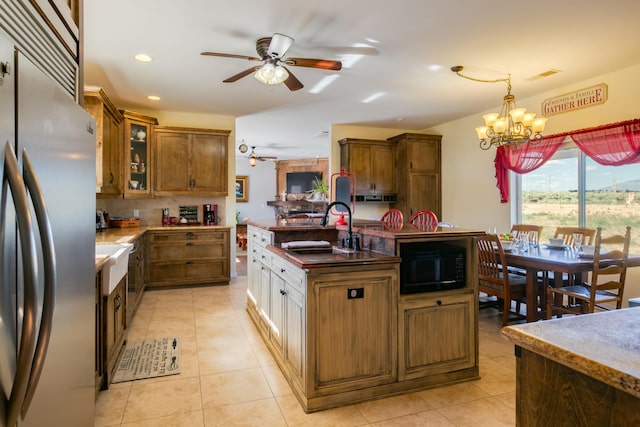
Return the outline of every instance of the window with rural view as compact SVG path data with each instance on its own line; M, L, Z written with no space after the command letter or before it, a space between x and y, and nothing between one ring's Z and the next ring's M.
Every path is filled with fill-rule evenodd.
M602 227L602 235L624 234L626 225L632 226L631 245L630 252L640 254L640 197L635 197L640 191L640 163L621 166L602 166L583 154L574 144L560 149L549 161L531 173L519 175L521 192L521 223L538 224L544 226L540 241L547 241L548 237L552 237L557 226L580 226L591 228ZM579 213L584 209L584 219Z

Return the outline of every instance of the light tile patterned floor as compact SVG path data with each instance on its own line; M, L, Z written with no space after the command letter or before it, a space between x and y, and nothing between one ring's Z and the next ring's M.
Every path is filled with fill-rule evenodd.
M232 279L230 286L201 287L147 291L128 331L128 340L174 335L182 337L182 367L179 375L116 384L99 393L96 404L95 426L161 427L258 426L489 426L515 426L515 362L512 345L499 336L500 318L495 309L483 309L480 313L480 368L481 380L427 390L310 414L304 413L246 314L246 275Z

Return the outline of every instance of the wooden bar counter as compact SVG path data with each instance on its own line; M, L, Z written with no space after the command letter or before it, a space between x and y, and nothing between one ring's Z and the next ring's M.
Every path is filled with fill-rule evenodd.
M505 327L502 331L503 336L515 344L517 373L516 396L516 420L518 426L640 426L640 337L640 308L630 308Z

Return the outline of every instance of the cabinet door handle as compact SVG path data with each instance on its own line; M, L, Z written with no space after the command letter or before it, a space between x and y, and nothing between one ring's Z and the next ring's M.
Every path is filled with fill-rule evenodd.
M192 232L187 232L186 235L188 237L193 237L196 235Z
M115 177L113 173L111 171L110 174L110 183L113 184L115 180Z
M287 295L287 292L285 290L281 289L280 290L281 295Z
M186 246L190 247L194 246L194 244L190 242L185 244L187 245Z
M287 271L283 268L280 269L281 273L285 273Z
M187 261L186 264L188 265L192 265L193 263L193 261Z
M441 306L442 305L442 301L441 300L437 300L436 302L438 306Z

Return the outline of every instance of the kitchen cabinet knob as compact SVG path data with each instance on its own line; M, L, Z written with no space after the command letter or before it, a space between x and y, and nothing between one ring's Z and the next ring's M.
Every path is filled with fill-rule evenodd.
M287 271L283 268L280 269L281 273L285 273Z
M192 265L193 263L193 261L187 261L186 264L188 265Z
M194 244L190 242L185 245L189 247L195 246L194 245Z
M188 237L193 237L196 235L192 232L187 232L186 235Z
M436 302L438 306L441 306L442 305L442 301L441 300L437 300Z

